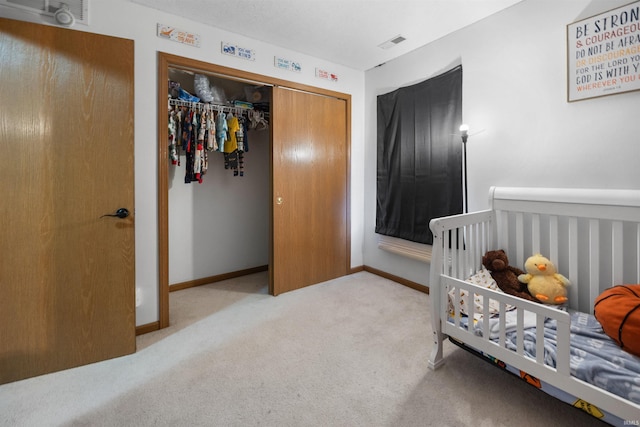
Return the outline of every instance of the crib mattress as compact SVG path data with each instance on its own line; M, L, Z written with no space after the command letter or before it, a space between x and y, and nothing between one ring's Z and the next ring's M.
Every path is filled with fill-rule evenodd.
M622 350L614 341L605 334L596 318L588 313L571 312L571 349L570 368L572 376L636 403L640 403L640 358ZM568 393L529 375L486 354L461 343L456 343L483 355L504 369L524 379L529 383L557 398L581 409L613 425L623 425L624 421L612 414L607 413ZM546 320L545 325L544 359L546 364L555 367L557 334L555 320ZM525 355L536 358L536 342L535 317L525 311L525 326L523 343ZM506 324L506 347L515 351L517 336L515 329L515 314L511 319L508 314ZM490 323L490 338L497 341L497 332L498 318L491 318ZM482 327L483 322L474 322L474 334L483 335ZM463 317L462 322L466 326L467 317Z

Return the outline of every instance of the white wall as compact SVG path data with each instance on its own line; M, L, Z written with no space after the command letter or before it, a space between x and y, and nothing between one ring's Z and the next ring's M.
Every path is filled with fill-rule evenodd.
M428 265L379 250L375 234L376 166L376 96L427 79L461 62L463 68L463 121L470 125L472 134L467 143L470 211L488 208L488 190L491 185L512 186L583 187L604 188L640 188L640 169L637 165L640 154L640 147L636 125L640 108L640 91L570 103L566 102L566 25L623 5L630 1L592 1L588 0L558 1L526 0L506 10L365 73L365 211L364 259L366 265L424 284L428 284Z
M345 93L352 94L352 131L351 138L353 163L351 167L351 207L352 247L351 260L352 266L363 265L362 253L364 182L364 143L363 139L364 121L364 73L359 71L227 32L182 18L173 16L123 0L95 0L90 2L89 16L91 23L87 26L76 24L72 29L131 39L135 41L135 137L136 271L136 286L142 288L142 304L136 311L136 325L144 325L158 320L157 179L157 125L156 121L157 83L157 51L164 52L224 66ZM201 48L191 47L156 37L156 23L170 25L199 34L201 39ZM256 60L252 62L225 55L220 52L220 45L223 40L256 50ZM0 6L0 17L50 24L51 20L42 19L10 7ZM300 74L277 69L273 65L275 55L299 61L304 69ZM316 66L338 74L338 83L315 78Z
M185 185L185 157L181 156L181 166L169 165L169 192L168 203L169 225L169 285L266 265L269 261L270 151L271 146L269 131L248 130L247 135L249 151L244 154L244 177L234 176L232 170L224 169L223 152L209 152L209 168L200 185L197 181Z

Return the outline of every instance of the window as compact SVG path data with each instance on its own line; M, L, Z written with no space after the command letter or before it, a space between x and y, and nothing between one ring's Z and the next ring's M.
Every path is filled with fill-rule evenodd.
M462 65L423 82L378 96L377 103L377 188L376 233L427 244L433 244L433 237L429 229L429 221L433 218L454 214L462 213L462 145L458 133L462 115Z

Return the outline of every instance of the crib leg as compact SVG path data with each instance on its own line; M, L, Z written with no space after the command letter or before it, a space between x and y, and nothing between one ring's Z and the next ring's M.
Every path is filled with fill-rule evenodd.
M439 319L437 325L434 325L433 330L433 346L431 354L428 363L428 367L433 370L436 370L444 364L443 351L443 344L444 336L441 331L440 326Z

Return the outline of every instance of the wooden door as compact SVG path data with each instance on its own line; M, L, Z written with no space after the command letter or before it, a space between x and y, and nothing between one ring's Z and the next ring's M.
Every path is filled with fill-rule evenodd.
M3 188L0 209L0 384L131 353L135 350L133 141L133 41L5 19L0 19L0 153L0 177ZM125 218L101 216L115 212L119 208L127 208L132 214Z
M272 131L273 157L272 162L273 184L273 205L271 281L272 291L275 295L342 276L348 273L349 258L348 183L347 105L346 100L274 86L272 106Z

